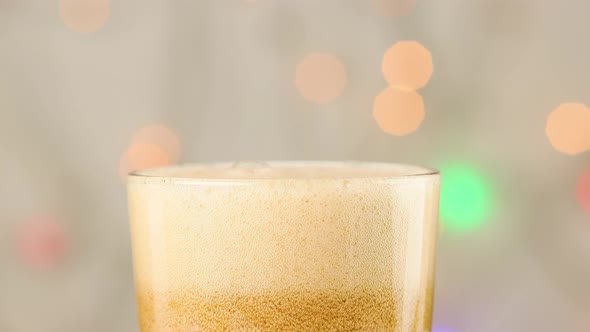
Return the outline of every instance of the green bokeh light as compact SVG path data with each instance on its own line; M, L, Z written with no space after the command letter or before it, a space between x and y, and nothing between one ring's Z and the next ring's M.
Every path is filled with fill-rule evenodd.
M441 169L442 178L441 189L441 209L440 214L445 227L448 231L469 231L474 230L481 226L490 215L492 207L492 198L491 187L487 179L475 168L468 165L450 165Z

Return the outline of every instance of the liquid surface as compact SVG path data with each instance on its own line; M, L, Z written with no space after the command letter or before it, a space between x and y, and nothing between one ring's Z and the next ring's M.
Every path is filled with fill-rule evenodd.
M416 166L397 164L369 163L306 162L239 162L235 163L224 163L205 165L189 165L142 171L135 173L139 175L172 179L208 179L249 180L272 179L338 179L371 178L397 178L424 175L434 175L438 173L434 170Z
M438 198L438 176L411 177L391 182L354 170L355 177L320 177L296 177L280 168L281 177L264 177L274 181L192 183L168 181L174 170L157 171L168 177L132 178L128 184L136 287L141 331L374 331L419 332L430 331L434 252ZM182 179L194 171L203 176L202 170L188 168L181 171ZM249 177L242 172L240 179Z

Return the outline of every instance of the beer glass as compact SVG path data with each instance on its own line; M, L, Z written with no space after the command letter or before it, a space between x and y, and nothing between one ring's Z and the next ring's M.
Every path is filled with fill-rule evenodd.
M263 163L209 164L180 166L135 172L128 176L128 193L135 283L141 331L374 331L419 332L431 331L435 253L439 192L439 173L431 169L410 165L345 162L269 162Z

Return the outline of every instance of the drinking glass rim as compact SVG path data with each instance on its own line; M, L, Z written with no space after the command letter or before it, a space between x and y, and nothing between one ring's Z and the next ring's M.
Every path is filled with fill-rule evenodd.
M130 172L127 177L129 183L141 182L146 183L175 184L208 184L221 183L219 184L269 182L278 181L282 182L289 181L295 182L300 181L320 181L365 180L400 181L400 180L437 178L441 176L438 170L432 168L402 163L351 161L266 161L262 162L224 162L202 163L190 163L142 170ZM317 176L295 177L286 176L274 177L252 176L235 177L227 176L187 176L191 170L224 169L232 167L247 169L263 169L267 167L273 167L287 169L296 169L310 167L326 169L349 169L359 173L352 176ZM380 171L371 174L372 169Z

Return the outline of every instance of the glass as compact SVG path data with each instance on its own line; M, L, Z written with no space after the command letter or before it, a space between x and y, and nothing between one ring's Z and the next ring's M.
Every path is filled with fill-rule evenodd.
M420 332L431 331L432 306L439 191L439 173L422 167L395 164L306 162L272 162L181 166L132 173L127 179L135 281L141 331L375 331Z

